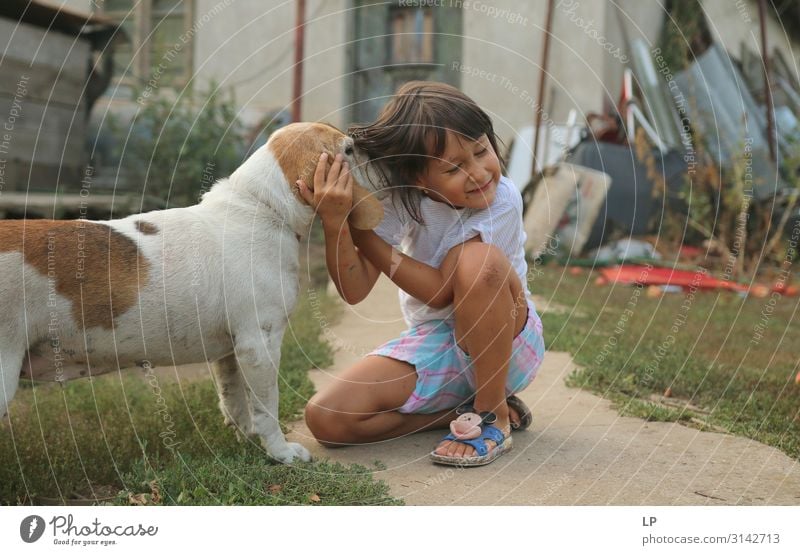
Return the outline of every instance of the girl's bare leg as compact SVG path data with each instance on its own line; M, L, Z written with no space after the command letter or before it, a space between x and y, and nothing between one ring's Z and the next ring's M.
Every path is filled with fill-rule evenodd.
M494 411L498 417L497 426L503 429L509 428L509 417L517 421L518 415L510 414L505 399L505 387L513 339L524 327L527 316L527 306L522 285L502 251L483 243L474 241L452 250L443 263L443 271L453 272L455 300L456 337L461 348L472 355L478 389L474 406L477 411ZM306 407L305 418L311 432L320 443L331 447L380 441L431 429L446 428L457 416L454 409L428 414L410 414L397 412L414 390L417 378L416 369L408 363L382 356L368 356L340 374L331 386L312 397ZM454 456L472 456L474 448L455 442L442 442L437 449L439 453Z
M493 246L480 242L466 242L457 254L453 276L456 331L456 338L460 347L472 357L476 379L477 390L474 405L476 412L491 411L497 415L496 426L504 431L510 430L510 418L505 391L513 340L524 327L527 319L527 303L521 282L503 252ZM476 454L473 447L458 442L444 441L435 449L438 454L459 457L468 457ZM491 448L495 442L486 441Z
M369 356L343 372L332 385L312 397L305 410L306 422L315 438L324 445L331 447L375 442L433 429L447 428L450 422L457 417L454 409L431 414L413 414L401 413L396 410L404 404L415 388L417 375L414 367L402 361L378 356ZM511 419L518 420L518 415L513 414Z
M331 386L313 396L305 408L305 416L308 427L319 442L328 446L339 446L380 441L436 428L446 428L456 416L453 409L431 414L413 414L401 413L397 410L405 403L415 388L417 376L414 366L401 361L381 356L368 356L338 375Z

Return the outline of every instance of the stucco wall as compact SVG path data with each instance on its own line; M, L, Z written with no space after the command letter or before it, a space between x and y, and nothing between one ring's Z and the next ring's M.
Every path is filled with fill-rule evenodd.
M703 5L712 34L716 40L735 56L739 56L741 42L745 42L750 50L754 52L760 52L760 37L759 16L757 4L754 0L702 0ZM791 45L780 22L772 16L768 8L767 26L768 49L771 54L773 48L778 48L790 64L797 66L800 62L800 45Z
M492 114L502 139L512 139L516 129L534 122L545 12L545 0L523 3L512 0L476 1L442 0L450 5L461 7L464 15L463 48L460 59L448 60L450 71L461 72L461 87ZM248 120L268 110L290 108L292 78L294 3L282 3L265 13L263 5L238 0L197 33L195 47L195 70L201 84L213 80L233 88ZM607 17L604 2L560 0L554 14L554 35L551 45L549 73L544 106L547 116L557 122L564 121L570 108L576 108L581 116L588 112L602 110L604 60L612 56L598 44L597 32L601 35ZM303 119L323 119L340 126L347 124L348 58L350 16L348 0L309 0L305 47ZM197 0L196 20L211 10L220 0Z
M294 55L295 1L195 0L194 68L200 88L213 80L234 91L245 121L251 124L268 111L290 109ZM556 0L544 110L552 121L563 122L571 108L577 108L581 120L589 111L602 111L605 104L616 105L623 69L629 56L626 39L641 37L654 46L659 37L664 11L655 0L615 0L615 4L601 0ZM516 129L534 122L538 87L546 0L416 0L463 9L463 45L461 54L447 60L449 71L458 72L462 88L491 113L503 140L512 138ZM350 79L348 53L351 42L352 0L308 0L305 49L303 119L326 120L338 126L347 125ZM755 50L758 37L758 16L755 1L740 0L744 8L738 9L736 0L704 0L703 4L716 39L737 56L742 38ZM770 17L768 25L771 44L800 60L800 47L789 47L779 23ZM89 0L69 0L70 7L87 7ZM624 21L624 33L618 20Z
M226 88L232 88L247 120L271 110L290 109L293 77L295 2L262 3L243 0L228 0L230 5L213 17L213 21L197 32L194 45L195 71L201 85L214 81ZM307 2L307 23L306 30L302 117L309 120L325 119L339 126L343 123L340 111L344 104L345 56L346 0L311 0ZM221 0L197 0L194 21L201 21L204 15L212 13Z
M493 115L499 135L505 140L511 139L520 127L533 124L536 110L542 48L547 5L543 0L527 3L505 0L490 3L476 2L465 6L462 89ZM602 66L605 53L589 31L602 30L605 18L604 4L598 2L562 0L555 8L545 97L542 108L546 116L557 122L565 121L569 109L576 108L581 115L602 108Z
M51 5L56 6L62 6L67 9L80 12L87 13L92 13L92 0L62 0L59 2L50 2Z

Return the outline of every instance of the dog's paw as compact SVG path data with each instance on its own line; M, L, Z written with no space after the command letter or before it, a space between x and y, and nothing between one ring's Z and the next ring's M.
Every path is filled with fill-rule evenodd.
M307 449L297 443L293 443L286 443L286 447L278 451L271 452L270 455L279 462L286 464L299 461L308 462L311 460L311 456Z
M309 462L312 458L310 452L304 447L298 443L289 443L288 445L294 450L296 454L300 459L301 461L305 462Z

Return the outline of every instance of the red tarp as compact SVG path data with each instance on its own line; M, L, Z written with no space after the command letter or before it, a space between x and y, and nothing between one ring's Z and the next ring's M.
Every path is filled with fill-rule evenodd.
M799 291L797 287L780 282L771 287L755 283L751 284L746 284L714 278L702 270L694 271L626 264L613 267L598 269L606 281L627 284L656 285L670 285L683 287L685 291L691 288L705 290L722 289L742 293L752 294L756 296L764 296L772 292L792 296L797 295Z

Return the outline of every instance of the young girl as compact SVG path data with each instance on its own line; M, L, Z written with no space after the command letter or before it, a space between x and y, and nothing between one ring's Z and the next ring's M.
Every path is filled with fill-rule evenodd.
M530 424L530 412L514 394L526 388L534 378L544 352L541 322L528 298L521 197L515 185L502 174L491 118L468 97L450 85L432 82L410 82L401 87L373 124L349 129L357 145L379 164L392 189L391 202L384 202L385 218L375 231L358 231L347 226L347 216L352 204L349 167L337 156L330 168L325 154L320 157L312 192L305 183L297 182L301 195L318 211L324 228L328 271L341 296L352 305L366 297L382 271L399 287L402 312L409 329L400 336L373 351L309 401L305 415L310 430L320 442L328 446L379 441L419 431L443 427L466 412L430 455L434 462L463 466L487 464L512 447L511 428L523 428Z

